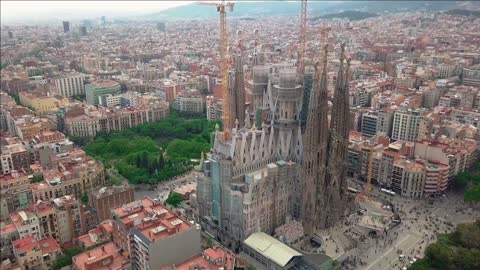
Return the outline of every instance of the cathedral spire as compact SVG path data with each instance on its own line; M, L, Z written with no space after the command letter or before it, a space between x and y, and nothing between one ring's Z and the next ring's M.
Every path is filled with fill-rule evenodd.
M244 76L242 56L242 32L238 31L237 33L238 37L238 43L236 52L235 63L235 81L234 88L236 99L234 102L236 103L236 110L235 114L239 121L240 125L244 125L245 121L245 87Z
M302 176L304 183L302 213L305 232L312 237L318 220L318 211L320 211L321 204L318 200L324 197L325 191L323 181L325 177L325 168L327 160L328 129L327 78L327 46L324 47L323 67L320 67L322 63L316 62L314 66L315 70L313 86L310 96L310 100L304 137L304 156L302 172Z
M344 92L345 81L344 68L344 63L345 43L341 43L341 48L339 68L337 75L337 77L334 94L330 128L336 130L341 124L341 111L343 107L342 103Z

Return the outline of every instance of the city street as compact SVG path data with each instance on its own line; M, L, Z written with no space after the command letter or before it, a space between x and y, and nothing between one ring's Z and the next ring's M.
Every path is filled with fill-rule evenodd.
M374 187L371 193L371 197L381 201L390 202L398 209L402 222L397 226L388 231L387 235L376 238L369 238L369 244L346 251L346 255L349 255L351 264L343 269L381 270L400 269L407 267L413 262L415 257L423 257L425 248L431 243L436 241L436 235L453 231L456 225L460 223L471 222L480 216L480 207L472 208L467 204L463 202L463 194L452 192L447 192L446 196L430 201L426 199L412 199L400 197L399 195L390 196L381 192L379 187ZM351 182L350 185L361 190L364 183L358 182ZM341 226L341 228L335 230L332 234L337 234L349 227ZM338 258L340 255L335 254Z
M169 181L164 181L159 183L154 190L150 190L150 185L141 185L143 186L138 185L139 190L135 190L134 196L136 200L141 199L146 196L153 198L158 198L162 200L166 199L172 190L184 184L195 181L195 176L198 175L198 172L192 171L185 175Z

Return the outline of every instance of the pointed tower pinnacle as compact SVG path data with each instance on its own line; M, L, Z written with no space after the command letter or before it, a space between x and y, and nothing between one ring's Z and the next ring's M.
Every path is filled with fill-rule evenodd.
M242 45L241 40L242 31L237 31L238 39L238 43L236 52L235 67L235 81L234 90L236 98L235 103L236 101L236 115L238 118L240 124L243 125L245 122L245 87L244 76L242 56Z
M310 100L306 126L304 136L304 158L302 166L302 178L304 182L302 213L304 226L306 234L313 236L317 221L318 211L320 211L321 204L317 201L322 198L325 192L323 182L325 178L325 168L327 161L327 146L329 133L328 132L328 122L327 83L327 46L324 47L323 68L318 61L314 66L315 70L312 92L310 94Z
M346 163L348 148L350 120L350 114L348 88L348 81L350 60L347 60L347 68L346 73L344 70L345 46L343 43L341 47L340 63L335 90L332 111L332 116L330 130L330 135L328 143L328 159L324 183L325 191L324 195L321 201L321 207L320 218L317 223L320 228L327 228L334 225L341 219L345 212L346 202L346 171L347 165Z
M245 114L245 124L244 122L245 128L249 129L250 127L251 129L250 113L249 115L248 109Z

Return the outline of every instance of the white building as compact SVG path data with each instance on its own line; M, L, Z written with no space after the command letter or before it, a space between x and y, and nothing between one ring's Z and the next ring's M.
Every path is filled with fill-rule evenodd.
M83 74L78 73L74 73L72 74L67 75L64 77L55 79L55 83L57 92L60 95L66 97L70 97L76 95L81 95L85 94L85 89L84 84L86 76Z
M414 142L418 137L420 124L423 117L422 114L422 110L410 110L405 111L396 111L394 115L392 131L392 140L398 140Z

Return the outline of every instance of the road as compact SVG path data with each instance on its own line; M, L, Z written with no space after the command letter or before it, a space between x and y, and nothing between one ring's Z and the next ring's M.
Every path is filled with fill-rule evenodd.
M425 248L431 243L435 242L438 234L454 231L455 225L460 223L473 222L480 214L480 208L471 208L468 204L464 203L462 194L453 192L447 192L445 197L441 197L431 201L424 199L414 199L402 197L398 195L390 196L381 192L379 187L374 187L370 196L378 200L392 203L399 211L402 222L400 224L389 231L386 237L382 236L376 239L370 238L370 242L366 247L356 248L346 251L346 254L352 258L356 258L357 263L343 268L344 269L379 270L397 270L410 265L410 261L417 255L423 256ZM358 189L363 190L364 183L358 182L350 182L349 185ZM405 259L399 260L399 249L404 256L405 254ZM360 266L359 260L363 261Z
M138 186L141 190L136 190L134 196L136 200L144 198L146 196L153 198L159 198L162 200L164 200L172 190L186 183L193 182L195 181L195 176L198 175L198 172L193 171L185 175L169 181L163 181L158 184L156 190L149 190L150 186L145 185L143 186Z

